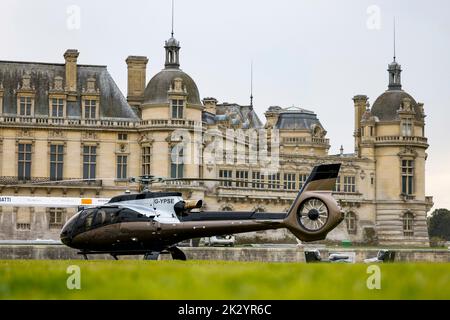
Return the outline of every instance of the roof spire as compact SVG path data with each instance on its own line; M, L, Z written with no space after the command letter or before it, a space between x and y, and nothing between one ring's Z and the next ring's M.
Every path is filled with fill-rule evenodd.
M251 88L250 102L250 106L253 107L253 59L251 62L251 86L250 90Z
M173 39L174 33L174 0L172 0L172 17L171 32L171 36Z
M401 80L401 71L402 73L401 65L397 63L396 58L396 21L394 16L393 31L393 54L394 52L393 62L389 64L388 68L389 78L389 82L388 89L391 90L400 90L402 89Z
M393 27L393 47L394 55L393 59L394 57L394 63L396 60L396 20L394 16Z

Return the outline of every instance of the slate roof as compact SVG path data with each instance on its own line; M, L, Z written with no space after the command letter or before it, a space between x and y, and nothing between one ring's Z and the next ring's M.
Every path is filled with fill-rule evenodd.
M168 96L168 91L170 86L175 78L180 78L183 80L182 84L186 87L187 95L188 93L187 100L188 104L197 105L202 105L200 98L199 91L196 84L192 78L187 74L180 69L176 68L165 68L153 77L149 82L145 90L144 95L144 104L162 104L169 103Z
M313 125L317 125L323 128L317 116L314 112L307 110L299 108L287 108L279 111L280 113L275 127L279 129L294 130L311 130Z
M244 129L253 128L262 128L263 124L257 115L252 106L248 105L239 105L235 103L224 103L216 105L216 121L220 121L231 120L232 124L237 126L240 124Z
M49 90L54 84L55 77L59 76L65 79L65 65L61 64L7 61L0 61L0 83L3 87L4 91L3 104L3 114L17 114L17 95L15 91L21 86L23 76L27 74L31 75L31 87L34 87L36 93L35 98L35 116L48 116L49 112ZM100 98L100 118L122 118L132 120L138 119L129 105L108 71L106 66L84 65L77 65L77 101L67 103L67 115L70 117L81 117L81 109L82 87L87 88L87 78L96 78L96 86L99 90ZM65 85L65 80L63 80L63 88Z
M401 105L404 98L408 98L411 99L411 108L413 108L415 112L415 118L418 120L422 120L422 116L420 108L414 98L406 92L402 90L388 90L378 97L374 103L371 109L372 115L377 117L381 121L385 121L398 120L399 118L397 112Z

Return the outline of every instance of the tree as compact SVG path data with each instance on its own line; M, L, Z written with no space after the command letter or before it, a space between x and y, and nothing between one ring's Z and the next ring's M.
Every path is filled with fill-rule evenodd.
M431 215L428 219L428 230L430 238L436 237L444 239L450 242L450 211L446 209L436 209Z

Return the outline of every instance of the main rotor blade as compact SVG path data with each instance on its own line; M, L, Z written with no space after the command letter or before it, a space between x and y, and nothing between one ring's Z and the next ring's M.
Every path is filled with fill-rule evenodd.
M276 183L264 182L245 180L225 179L217 178L219 179L213 178L170 178L168 179L163 179L162 183L163 182L178 181L203 181L224 182L228 182L232 183L232 182L236 183L245 184L266 185L279 187L283 187L285 186Z
M0 181L0 185L4 185L8 187L20 187L29 186L50 185L57 185L70 182L96 182L104 180L117 180L114 178L98 178L94 179L69 179L61 180L43 181L33 182L25 180L21 183L11 184L2 184Z

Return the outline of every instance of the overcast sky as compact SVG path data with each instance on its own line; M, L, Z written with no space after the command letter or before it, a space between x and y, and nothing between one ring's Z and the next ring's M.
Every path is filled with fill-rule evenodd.
M433 195L436 206L450 208L449 188L450 178L450 153L449 148L450 122L450 2L446 0L414 1L349 0L345 1L297 0L175 0L175 36L181 43L181 68L193 77L199 88L201 97L212 96L222 101L249 104L250 78L250 62L254 62L254 105L262 121L264 112L271 104L286 107L294 105L315 111L327 131L332 145L330 153L338 153L342 144L346 152L353 152L353 95L368 94L371 104L387 88L388 76L386 70L393 57L393 17L397 19L397 57L403 68L403 86L417 101L425 103L426 119L426 134L429 139L427 170L427 195ZM128 55L146 55L150 59L147 72L148 80L164 66L164 40L170 37L171 0L130 0L124 1L90 0L1 0L0 5L2 34L0 60L63 62L63 54L68 47L80 50L79 63L107 65L114 79L126 96L126 67L125 60Z

